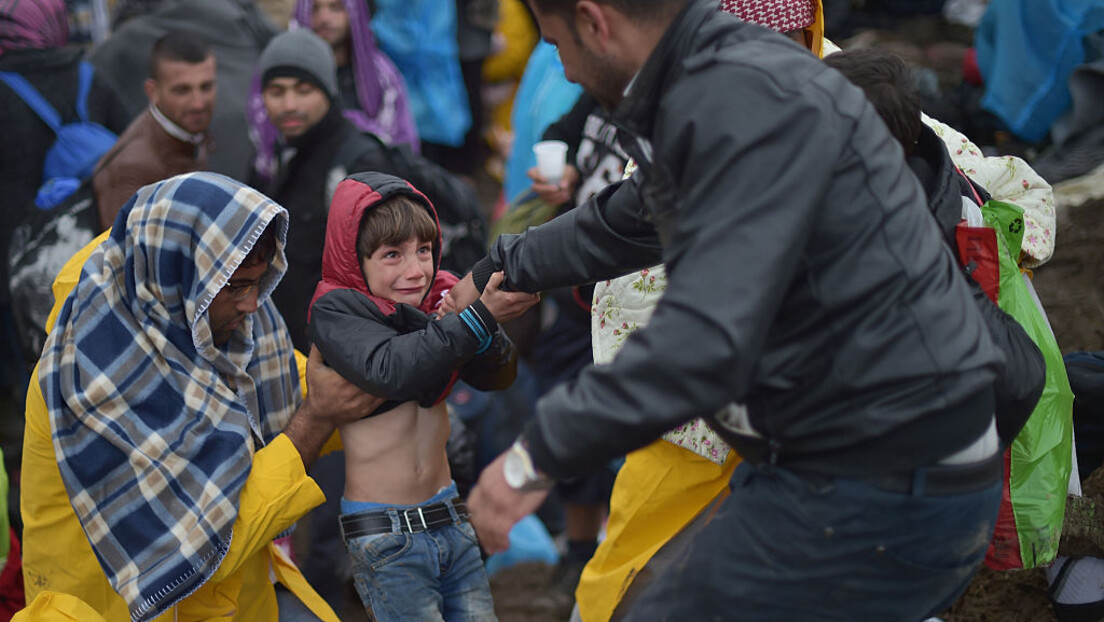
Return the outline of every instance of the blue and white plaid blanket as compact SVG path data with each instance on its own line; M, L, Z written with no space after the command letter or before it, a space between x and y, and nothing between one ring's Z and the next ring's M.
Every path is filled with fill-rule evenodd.
M47 341L39 368L59 467L74 509L111 585L129 604L132 620L150 620L201 586L215 571L229 548L241 490L250 472L253 452L281 432L301 399L290 337L269 296L286 269L285 246L288 219L286 210L254 190L219 175L194 172L142 188L120 212L109 238L90 256ZM278 251L260 287L259 310L244 321L224 347L214 345L207 309L270 222L277 228Z

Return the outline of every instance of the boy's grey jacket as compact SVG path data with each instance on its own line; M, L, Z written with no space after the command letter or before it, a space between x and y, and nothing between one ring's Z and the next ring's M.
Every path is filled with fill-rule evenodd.
M494 269L504 269L511 286L526 292L610 278L663 261L669 270L669 286L648 326L631 335L612 364L586 369L575 383L555 389L538 404L538 417L524 434L536 465L555 477L568 477L647 443L681 422L718 411L732 402L746 402L753 427L766 441L736 445L741 453L796 468L839 475L863 475L930 464L977 439L992 421L992 382L1004 359L992 344L967 287L928 210L921 186L906 166L901 151L859 89L786 38L718 11L711 0L693 0L675 19L614 113L626 149L640 167L635 176L561 217L518 236L501 236L473 272L477 285Z

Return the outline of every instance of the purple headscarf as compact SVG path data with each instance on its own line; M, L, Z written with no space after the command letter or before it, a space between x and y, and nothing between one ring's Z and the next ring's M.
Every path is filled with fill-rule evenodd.
M68 14L63 0L0 0L0 55L8 51L24 49L46 49L62 47L69 41Z
M369 25L370 17L365 0L343 0L349 20L352 68L354 73L360 109L345 109L342 115L361 130L373 133L389 144L409 144L416 152L419 146L417 131L410 108L409 99L402 77L392 62L378 47ZM260 75L255 75L247 111L251 137L258 151L253 165L263 178L271 179L275 175L277 161L274 146L278 131L268 120L261 94ZM313 0L297 0L290 28L311 28Z

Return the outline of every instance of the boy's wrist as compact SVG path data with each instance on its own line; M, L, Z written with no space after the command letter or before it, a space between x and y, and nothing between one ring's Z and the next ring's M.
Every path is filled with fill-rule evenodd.
M485 328L488 334L492 335L497 331L499 326L495 317L481 300L477 299L469 306L478 317Z
M460 319L473 335L479 344L475 354L481 354L489 348L498 329L498 325L493 316L480 300L476 300L459 314Z

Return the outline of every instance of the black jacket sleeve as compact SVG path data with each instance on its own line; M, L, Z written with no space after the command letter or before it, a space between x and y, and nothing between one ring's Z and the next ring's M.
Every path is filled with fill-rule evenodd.
M460 378L476 389L483 391L494 391L507 389L516 379L517 363L517 349L500 327L487 350L477 355L460 368Z
M995 345L1004 353L1006 361L994 384L996 403L995 411L997 430L1003 446L1008 447L1029 418L1043 392L1046 378L1046 366L1044 357L1038 347L1018 322L992 302L973 278L969 276L970 289Z
M505 270L507 288L528 292L536 292L609 279L662 262L662 249L654 226L644 218L634 180L630 179L607 187L583 204L544 224L517 235L500 235L491 247L489 255L471 270L478 289L482 290L493 271Z

